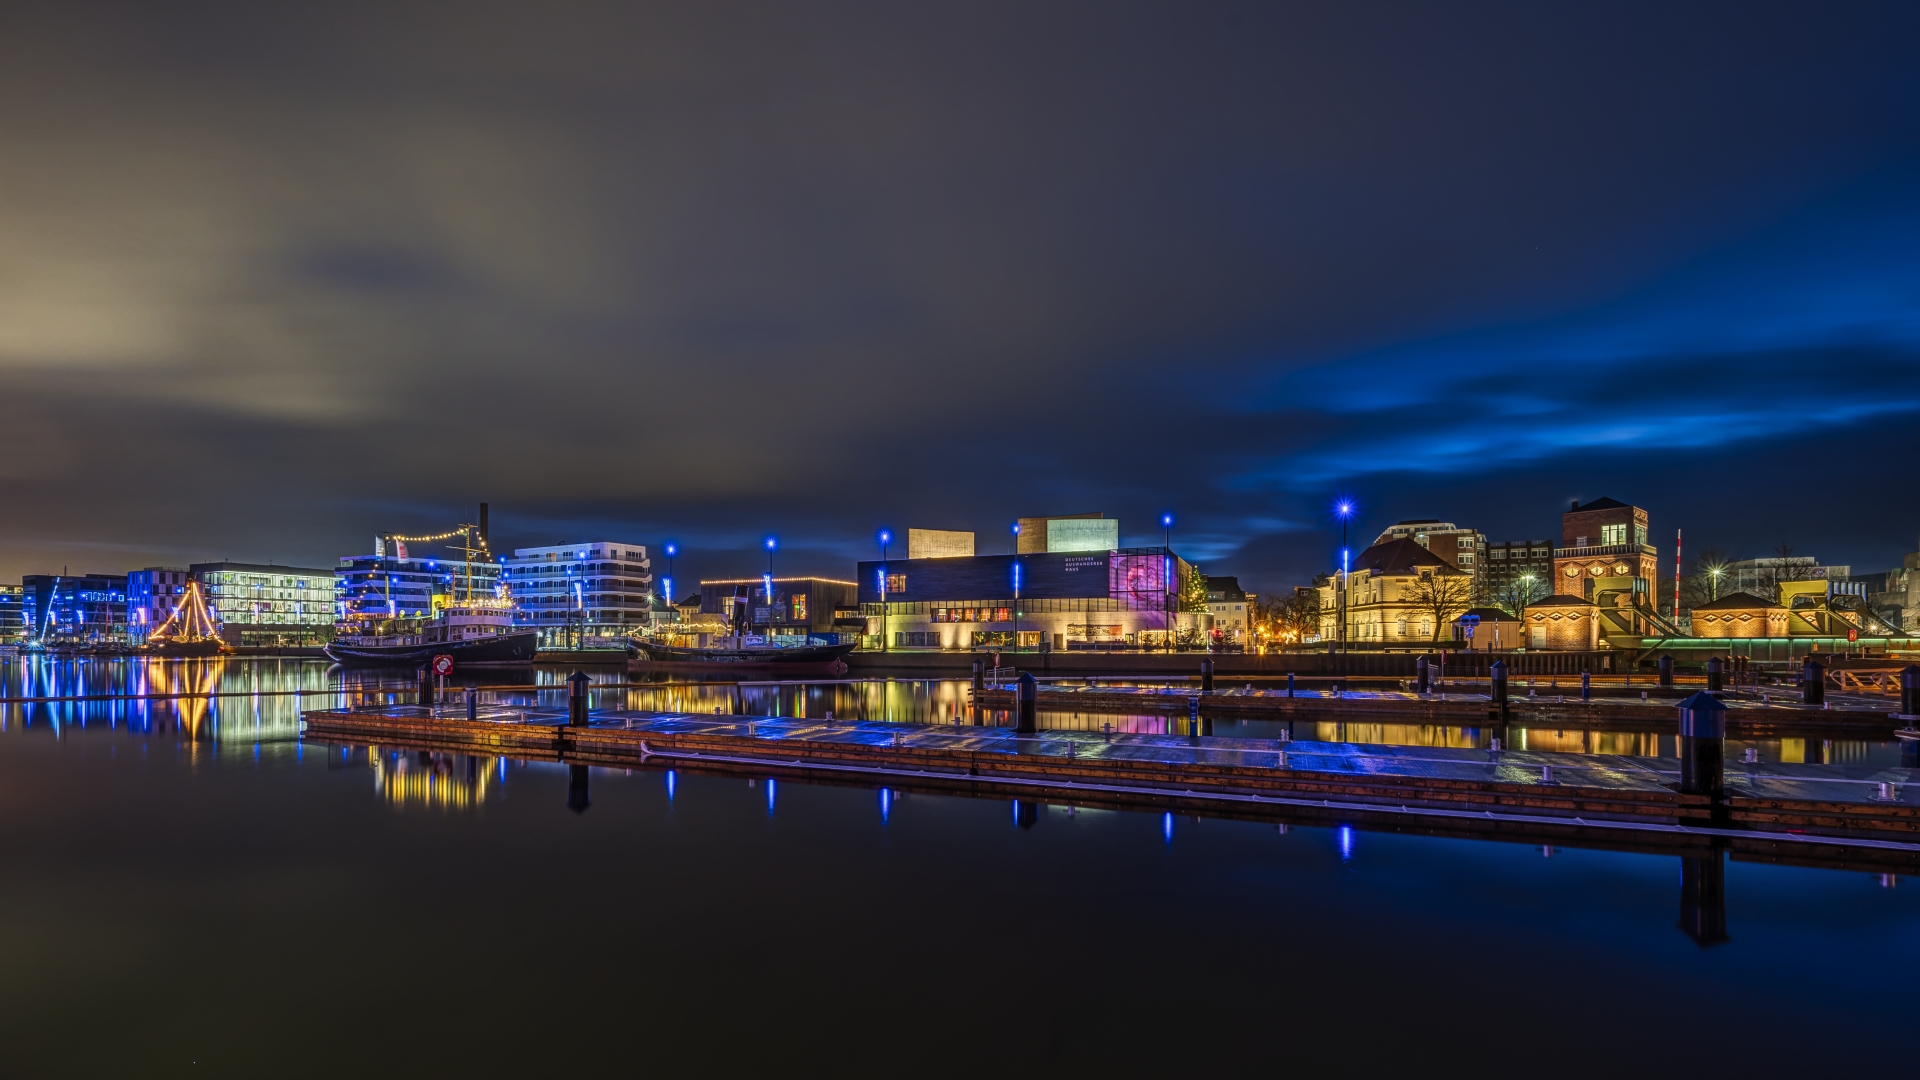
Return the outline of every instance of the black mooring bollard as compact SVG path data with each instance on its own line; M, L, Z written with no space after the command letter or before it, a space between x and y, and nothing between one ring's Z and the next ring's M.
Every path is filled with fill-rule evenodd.
M1295 697L1295 675L1292 671L1287 674L1287 697L1290 699Z
M1037 731L1036 711L1037 697L1037 684L1030 672L1020 672L1018 681L1016 733L1031 734Z
M1504 714L1508 704L1508 686L1507 669L1504 660L1496 660L1489 669L1490 679L1490 699Z
M977 701L985 686L982 661L976 660L972 662L972 688Z
M1214 689L1213 680L1213 660L1204 658L1201 662L1201 693L1212 693Z
M1920 725L1920 666L1909 665L1900 672L1901 699L1900 718L1907 721L1905 726L1910 729Z
M584 727L588 725L588 686L591 680L584 672L578 670L567 679L569 686L569 726Z
M1581 674L1581 696L1584 701L1590 701L1592 697L1592 693L1591 676L1590 672L1583 670Z
M1673 659L1671 655L1663 654L1658 661L1659 680L1658 685L1662 688L1673 688Z
M583 765L571 765L570 770L570 778L567 804L569 809L578 814L584 813L590 807L588 767Z
M1430 691L1431 681L1431 664L1429 655L1421 655L1416 662L1416 687L1418 693L1425 694Z
M1017 826L1022 829L1030 830L1038 821L1038 804L1034 802L1025 800L1015 800L1014 805L1014 816Z
M1707 685L1707 691L1711 693L1720 693L1723 689L1723 667L1721 658L1715 656L1709 658L1706 665Z
M1709 799L1709 815L1716 824L1724 822L1724 740L1726 707L1715 697L1705 692L1692 695L1678 703L1679 725L1679 747L1681 763L1681 793L1687 795L1706 795Z
M418 673L418 704L423 707L431 707L435 701L434 692L433 675L429 667L421 666Z
M477 688L469 685L465 690L465 705L466 719L471 722L477 721Z
M1804 661L1800 678L1804 705L1824 705L1824 681L1825 667L1809 655Z
M1726 942L1725 867L1721 851L1716 847L1710 854L1681 856L1681 879L1680 928L1700 947L1705 948Z

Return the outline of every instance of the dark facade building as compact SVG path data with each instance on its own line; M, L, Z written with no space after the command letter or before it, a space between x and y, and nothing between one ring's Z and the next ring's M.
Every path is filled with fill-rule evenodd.
M129 573L127 590L130 633L136 640L144 640L157 628L164 625L185 592L190 576L189 569L174 567L150 567Z
M854 609L856 589L854 582L808 577L764 578L701 581L699 613L727 618L735 611L734 597L744 596L743 611L748 632L770 637L814 637L859 632L859 620L846 621L846 613Z
M27 619L26 637L50 644L128 644L127 577L118 575L87 574L76 576L54 575L26 575L22 581L22 606Z
M1554 557L1556 545L1550 540L1489 543L1485 550L1485 559L1478 584L1478 602L1514 613L1532 599L1543 598L1555 592Z
M1212 623L1203 594L1182 603L1182 582L1200 583L1195 568L1164 547L1108 551L1073 551L913 560L867 561L858 564L858 597L871 647L961 649L983 648L1059 649L1099 646L1149 646L1165 644L1169 635L1182 644L1197 644Z

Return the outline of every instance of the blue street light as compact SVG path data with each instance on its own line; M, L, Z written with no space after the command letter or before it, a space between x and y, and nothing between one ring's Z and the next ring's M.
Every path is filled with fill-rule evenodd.
M669 567L668 574L663 580L663 594L667 605L672 605L672 595L674 568L674 559L677 554L677 544L668 541L664 546L664 552L669 560Z
M888 651L890 646L887 607L887 591L888 549L891 539L890 531L882 528L877 535L877 541L880 546L882 555L882 564L879 575L880 595L883 616L882 639L882 651Z
M1019 650L1020 602L1020 566L1018 558L1017 538L1021 530L1019 523L1015 522L1012 526L1012 532L1014 539L1013 585L1014 599L1014 638L1013 647L1017 654Z
M1335 505L1335 513L1341 522L1342 534L1341 556L1342 560L1340 584L1338 590L1339 641L1343 651L1348 639L1347 616L1347 590L1350 566L1350 549L1348 545L1348 525L1355 513L1355 506L1352 499L1340 496Z
M764 580L766 602L770 607L773 602L773 553L777 546L777 538L769 535L764 542L768 555L768 567Z

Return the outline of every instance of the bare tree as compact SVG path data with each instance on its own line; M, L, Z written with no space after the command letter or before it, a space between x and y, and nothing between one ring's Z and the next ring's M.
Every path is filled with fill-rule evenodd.
M1517 618L1521 616L1523 609L1536 600L1548 595L1549 591L1547 584L1529 576L1515 579L1490 592L1488 599L1490 604Z
M1404 598L1421 611L1432 615L1432 640L1438 641L1443 626L1468 609L1472 593L1471 579L1463 574L1433 571L1424 573L1405 591Z
M1255 615L1256 624L1267 634L1285 641L1297 642L1318 632L1320 611L1318 589L1302 587L1283 595L1271 596L1256 602Z

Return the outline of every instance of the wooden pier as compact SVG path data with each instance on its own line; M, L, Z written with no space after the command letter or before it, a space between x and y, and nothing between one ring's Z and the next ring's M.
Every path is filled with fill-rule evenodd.
M569 726L565 709L491 705L471 721L418 706L379 706L306 712L306 739L616 767L674 767L1037 801L1270 818L1301 817L1477 832L1525 830L1584 835L1662 837L1661 843L1738 838L1767 845L1838 844L1871 862L1920 865L1920 770L1775 763L1728 763L1724 805L1678 791L1677 762L1660 758L1252 739L1050 731L1020 736L1008 728L828 721L821 719L593 710L585 726Z

